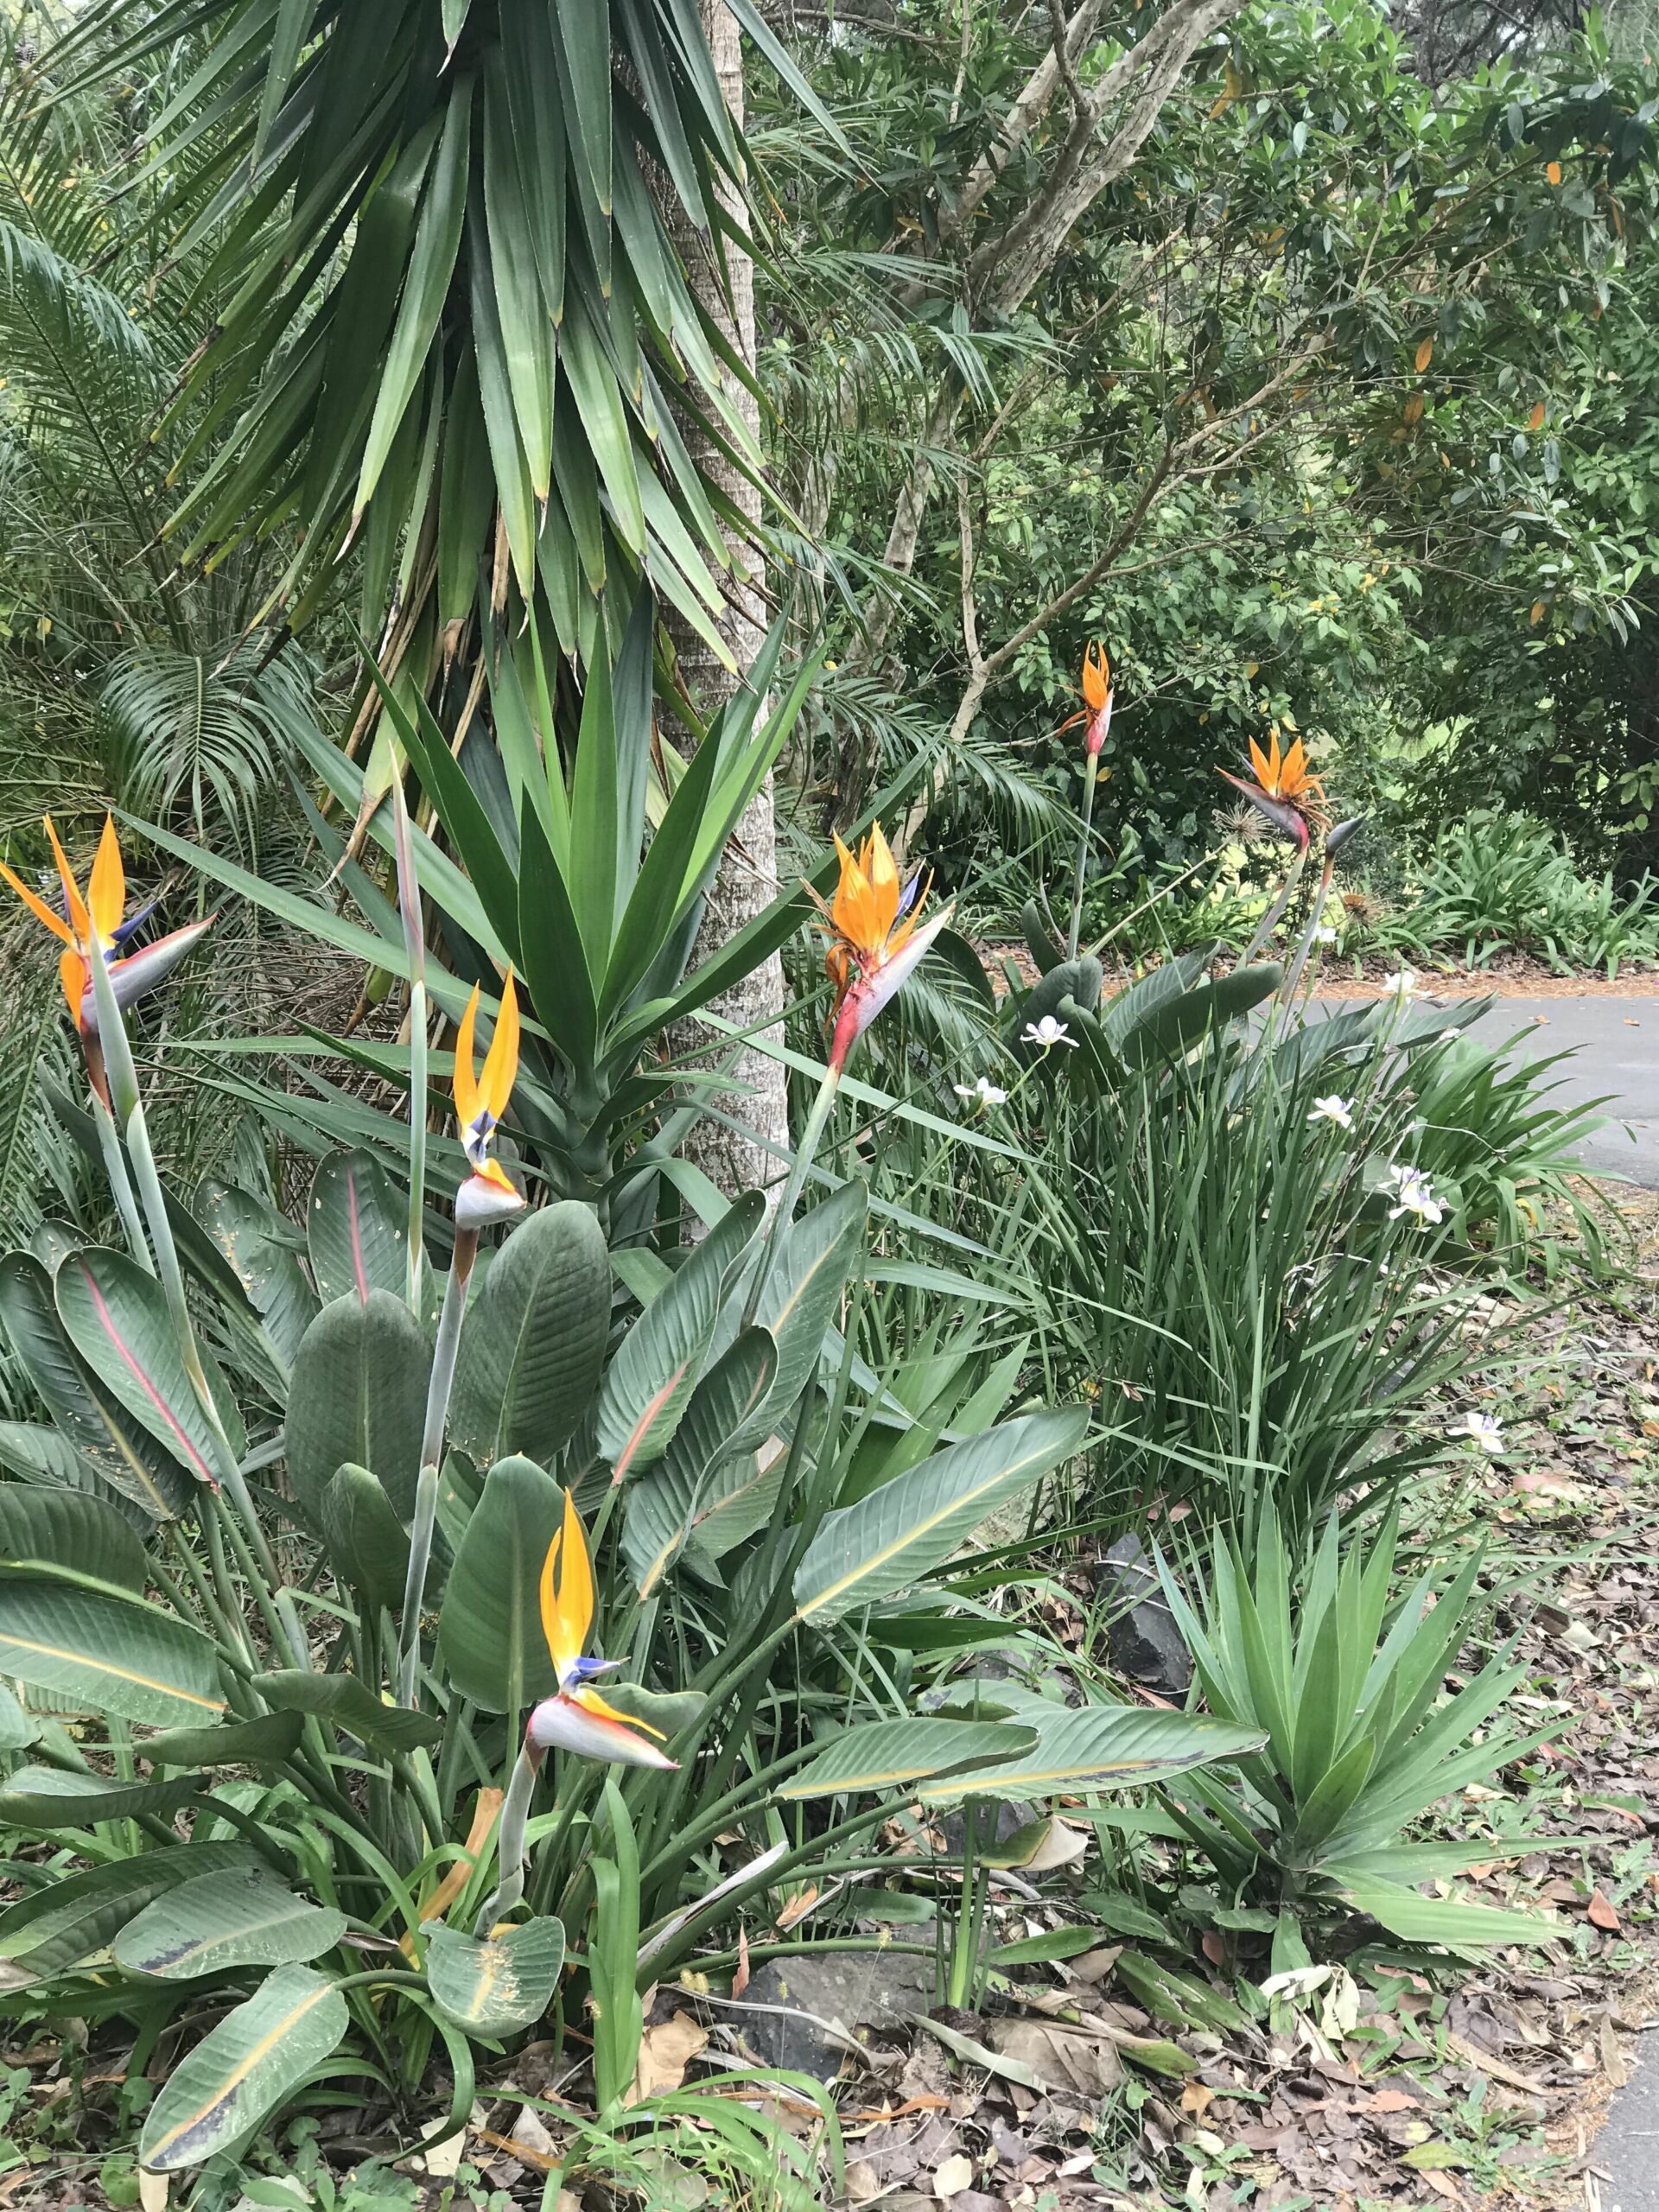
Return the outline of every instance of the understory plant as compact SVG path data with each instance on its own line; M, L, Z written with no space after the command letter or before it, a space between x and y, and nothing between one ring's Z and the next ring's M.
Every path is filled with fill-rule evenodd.
M451 2134L472 2107L477 2055L546 2019L556 2039L590 2021L598 2118L628 2133L637 1991L689 1963L717 1973L752 1923L751 1957L786 1941L790 1897L837 1876L907 1796L1099 1790L1248 1748L1255 1733L1220 1721L1114 1707L1011 1723L921 1714L862 1658L902 1593L932 1581L974 1527L1065 1463L1084 1440L1084 1412L963 1408L942 1441L853 1353L866 1262L865 1186L842 1181L802 1216L741 1196L696 1245L607 1243L600 1206L574 1198L532 1205L501 1161L508 1135L522 1140L512 976L497 976L494 1031L476 1065L477 990L457 1037L453 1088L462 1144L447 1225L427 1205L425 1055L410 1053L407 1189L361 1151L322 1160L298 1232L257 1192L173 1188L156 1168L124 1010L187 945L127 953L116 944L118 854L108 831L86 900L63 863L71 999L124 1251L52 1223L0 1264L0 1313L49 1419L8 1430L7 1461L29 1479L0 1486L4 1872L22 1893L0 1916L10 2008L131 2024L137 2074L182 2009L209 2001L220 2018L175 2063L147 2115L140 2156L157 2173L232 2156L319 2079L347 2075L395 2133ZM916 897L889 879L879 841L843 868L831 917L840 1011L826 1096L855 1038L903 973L895 920ZM422 847L393 798L404 965L423 988Z
M1270 1502L1260 1513L1253 1544L1225 1538L1194 1558L1195 1601L1166 1558L1159 1561L1165 1595L1192 1654L1205 1711L1267 1732L1262 1749L1241 1758L1229 1778L1193 1775L1160 1790L1173 1833L1198 1846L1213 1866L1224 1905L1286 1915L1319 1941L1359 1912L1402 1940L1455 1947L1550 1939L1556 1930L1535 1916L1421 1893L1421 1885L1447 1882L1475 1864L1526 1852L1531 1840L1465 1843L1433 1831L1433 1809L1471 1784L1484 1784L1554 1732L1554 1725L1519 1732L1500 1717L1527 1673L1514 1659L1515 1638L1472 1667L1459 1656L1484 1636L1494 1600L1482 1586L1486 1560L1478 1545L1459 1567L1430 1563L1397 1590L1401 1549L1397 1516L1346 1535L1334 1512L1305 1558L1285 1536ZM1467 1677L1453 1689L1446 1679L1461 1662Z

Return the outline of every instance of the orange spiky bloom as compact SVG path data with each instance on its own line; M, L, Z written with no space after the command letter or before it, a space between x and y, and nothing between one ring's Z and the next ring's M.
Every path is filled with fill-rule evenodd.
M839 1071L853 1043L897 990L949 918L948 909L919 930L917 926L927 883L918 872L902 883L890 849L878 823L855 855L836 836L841 872L833 899L827 904L808 886L830 939L825 969L836 988L830 1067Z
M520 1027L512 970L510 967L505 982L494 1031L480 1075L474 1069L474 1032L480 994L475 984L457 1033L452 1088L464 1149L474 1172L456 1197L456 1226L475 1228L518 1211L526 1203L499 1161L489 1155L490 1141L507 1107L518 1071Z

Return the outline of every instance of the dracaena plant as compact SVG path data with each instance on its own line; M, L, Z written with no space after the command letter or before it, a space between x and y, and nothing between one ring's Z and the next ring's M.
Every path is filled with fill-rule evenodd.
M0 1434L16 1481L0 1485L0 1815L20 1896L0 1914L9 2003L80 2018L131 2017L150 2039L177 2010L208 2000L219 2017L159 2087L140 2152L158 2173L233 2154L322 2073L349 2069L395 2128L453 2133L472 2105L476 2055L544 2020L558 2037L594 2005L594 2099L613 2135L655 2126L656 2107L630 2104L636 1989L691 1961L718 1974L746 1927L763 1953L793 1889L856 1866L897 1801L1100 1790L1235 1753L1251 1733L1188 1716L1100 1708L1007 1725L913 1715L893 1692L873 1700L862 1656L903 1593L931 1584L975 1525L1064 1464L1083 1440L1083 1413L981 1408L943 1446L853 1354L864 1274L866 1191L854 1180L761 1238L761 1196L741 1197L694 1249L611 1253L594 1205L530 1201L500 1164L504 1133L525 1136L515 993L506 965L468 1001L453 1084L461 1145L445 1280L428 1253L426 1059L411 1052L407 1192L361 1151L322 1161L299 1231L256 1192L168 1188L156 1166L106 940L114 901L107 859L92 906L65 896L71 949L90 970L93 1098L107 1102L109 1169L125 1183L126 1253L52 1230L0 1262L0 1314L50 1418ZM833 1077L896 977L899 890L876 845L847 868L833 913L843 996ZM402 924L420 1034L423 852L393 794ZM431 2056L442 2044L448 2113L432 2120Z
M514 1134L531 1191L599 1200L610 1223L631 1186L641 1235L656 1185L638 1149L642 1133L656 1134L650 1162L665 1158L698 1100L698 1078L678 1071L665 1042L674 1026L721 994L803 925L806 893L791 886L758 918L707 957L691 964L704 902L728 837L788 739L816 670L810 658L785 684L779 678L783 624L768 636L751 674L683 760L659 734L654 696L652 603L639 595L612 652L599 639L581 699L567 696L527 636L493 661L489 691L493 740L476 728L455 751L423 700L381 683L383 706L412 771L410 862L431 927L413 933L365 861L373 852L388 876L396 838L391 779L377 795L357 765L319 730L296 733L311 771L359 824L365 860L313 808L316 833L358 917L285 890L162 829L145 829L153 842L284 922L362 961L366 977L397 981L411 995L407 1047L339 1039L334 1048L399 1084L411 1084L433 1011L456 1023L477 986L480 1016L497 1012L504 972L514 971L524 1013ZM405 1122L344 1096L317 1074L303 1114L279 1090L214 1072L303 1147L366 1146L395 1166L408 1149ZM429 1163L434 1187L452 1196L462 1162L446 1150ZM315 1059L316 1039L286 1039L301 1066Z
M1468 1784L1486 1783L1554 1731L1513 1729L1500 1716L1527 1675L1510 1641L1450 1688L1446 1679L1484 1630L1491 1603L1480 1588L1484 1559L1478 1548L1458 1570L1433 1564L1397 1590L1398 1519L1344 1542L1334 1513L1304 1566L1268 1507L1252 1548L1221 1541L1198 1570L1203 1585L1196 1610L1166 1560L1159 1562L1166 1596L1191 1650L1207 1710L1267 1733L1229 1780L1194 1774L1165 1793L1179 1831L1210 1856L1233 1905L1275 1909L1321 1936L1359 1911L1403 1940L1462 1946L1551 1939L1553 1925L1525 1913L1421 1894L1420 1884L1448 1880L1477 1862L1525 1853L1531 1839L1457 1842L1434 1834L1433 1808Z

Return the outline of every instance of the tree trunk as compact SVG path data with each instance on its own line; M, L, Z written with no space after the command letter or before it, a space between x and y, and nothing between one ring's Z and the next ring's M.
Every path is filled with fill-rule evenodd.
M731 1071L732 1089L708 1103L740 1128L709 1116L695 1127L682 1150L728 1196L778 1181L789 1137L785 1077L781 1064L751 1046L744 1046ZM727 533L752 575L749 584L737 583L720 627L739 664L736 676L724 667L704 641L669 614L679 664L699 711L708 717L745 681L766 629L759 536L760 496L687 417L680 424L693 456L753 526L745 539ZM709 956L772 902L779 890L772 781L769 777L747 810L721 860L693 955L693 966ZM750 365L756 357L753 262L728 240L724 244L725 282L714 264L715 242L675 226L694 290ZM776 953L712 1003L709 1010L739 1028L780 1027L785 995L782 961ZM700 13L726 103L740 126L744 118L742 56L738 23L723 0L701 0ZM683 1024L672 1039L675 1050L704 1066L719 1065L733 1048L703 1023ZM758 436L760 414L752 394L734 385L732 397ZM738 228L747 231L747 214L729 184L720 194Z

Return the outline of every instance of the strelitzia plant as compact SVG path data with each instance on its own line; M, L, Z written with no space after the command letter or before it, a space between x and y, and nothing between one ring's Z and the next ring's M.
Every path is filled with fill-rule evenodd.
M1228 1755L1247 1738L1185 1716L1105 1711L1004 1726L909 1713L896 1698L873 1704L861 1655L886 1608L938 1576L973 1528L1071 1457L1087 1427L1081 1410L982 1414L893 1455L876 1487L862 1440L891 1382L849 1359L863 1278L866 1192L854 1181L795 1219L791 1198L760 1249L761 1195L745 1193L691 1249L610 1249L597 1204L520 1191L496 1148L543 1107L515 1062L517 988L508 953L481 1069L476 1049L491 985L461 1002L454 1090L460 1142L429 1141L426 1054L410 1047L407 1193L363 1150L324 1158L306 1206L302 1256L293 1228L256 1192L162 1185L99 932L86 948L115 1129L130 1160L146 1264L52 1226L35 1249L0 1258L0 1317L50 1420L9 1426L0 1449L34 1479L0 1485L0 1826L19 1843L0 1870L20 1894L0 1915L9 2003L80 2018L129 2011L151 2033L208 1989L222 2015L163 2082L144 2124L142 2162L164 2174L234 2153L320 2075L346 2037L410 2131L427 2123L434 2041L447 2049L450 2133L471 2108L474 2044L576 2019L603 1941L606 2100L627 2099L627 1991L690 1964L717 1973L751 1921L759 1941L791 1888L822 1879L910 1793L1088 1791ZM882 842L871 839L830 912L838 982L829 1095L855 1042L934 939ZM448 988L426 962L421 884L430 869L457 906L472 895L391 794L388 829L399 856L398 951L416 1014ZM448 1241L451 1262L433 1340L429 1270ZM458 1195L448 1224L425 1204L429 1167ZM830 1817L789 1825L789 1808L817 1799Z

